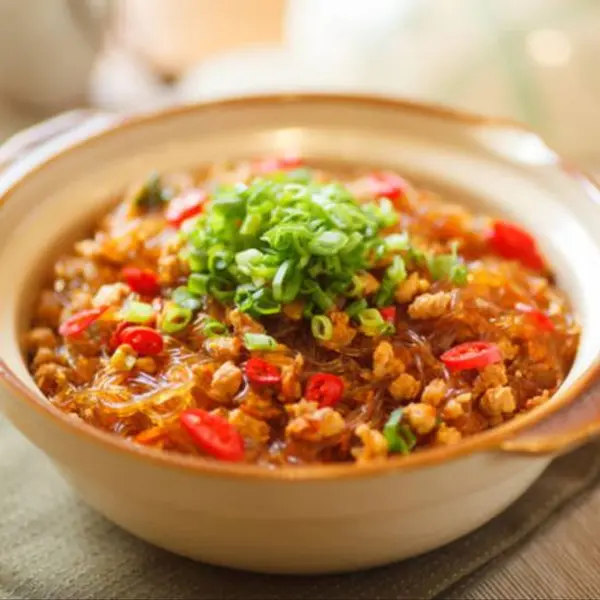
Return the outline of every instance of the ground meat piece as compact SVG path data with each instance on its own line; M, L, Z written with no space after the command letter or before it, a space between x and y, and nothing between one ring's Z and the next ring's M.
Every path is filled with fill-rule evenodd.
M434 441L436 445L449 445L457 443L461 440L462 436L461 432L457 429L455 427L449 426L445 423L441 423L436 432L435 435Z
M519 346L513 344L508 338L503 338L498 340L497 344L504 360L510 361L515 359L519 352Z
M448 400L442 411L441 415L443 419L452 420L456 419L464 414L464 408L462 404L455 398Z
M92 300L92 306L97 307L106 305L119 306L131 292L129 286L120 282L116 282L118 283L102 285L95 294Z
M265 330L262 324L256 321L247 314L237 309L233 309L228 312L227 319L233 328L236 334L241 336L245 333L263 333Z
M292 364L282 366L281 371L281 376L282 380L281 387L281 399L285 402L292 402L298 399L302 396L302 387L299 380L299 376L304 366L304 359L301 354L297 354Z
M211 384L209 395L214 399L220 402L229 402L238 391L242 383L243 377L241 369L235 365L232 361L227 361L220 366L214 374Z
M483 413L490 417L497 416L503 414L512 414L516 409L516 401L512 389L509 387L501 386L493 388L487 390L480 401L480 407Z
M530 410L539 406L547 402L550 397L549 391L544 389L544 392L527 400L524 406L525 410Z
M240 355L242 348L242 344L240 338L229 336L217 336L219 337L209 338L204 343L204 347L213 359L220 361L234 360Z
M476 397L481 394L486 390L490 388L502 386L507 383L506 369L503 363L496 363L485 367L479 374L474 383L473 389L473 393Z
M298 403L291 405L286 406L286 410L288 414L292 417L299 417L312 414L318 410L318 403L313 401L309 401L305 399L301 399Z
M60 362L57 356L53 350L47 347L40 347L37 351L32 362L32 366L36 368L43 364L51 362Z
M405 366L402 360L395 357L393 346L388 341L382 341L377 346L373 354L373 374L376 379L382 379L388 377L396 377L405 371Z
M333 326L332 336L329 340L320 342L324 346L333 350L338 350L349 345L353 340L357 333L357 331L349 323L351 318L345 312L335 311L329 314L329 317L332 322Z
M68 258L64 258L58 261L55 266L55 274L58 279L72 280L77 279L82 279L89 282L97 278L98 274L98 270L96 264L90 259L79 257L72 257Z
M157 263L157 267L159 282L163 285L176 285L185 274L184 270L182 269L181 262L177 256L169 254L161 255Z
M370 428L368 425L363 423L356 428L355 432L361 441L363 446L352 449L352 454L358 463L364 463L375 460L382 460L386 458L388 454L388 444L386 439L380 431Z
M361 289L364 296L368 296L373 294L378 290L380 286L380 282L371 273L367 272L363 272L356 276L360 282Z
M277 419L281 417L283 412L282 406L270 397L258 393L251 389L249 389L245 395L242 403L240 407L244 412L258 419L263 420Z
M50 328L46 327L37 327L28 332L25 338L25 343L29 351L34 351L42 347L50 349L56 348L58 341L56 336Z
M52 396L68 382L67 372L68 372L66 367L52 363L45 363L36 369L34 377L36 383L43 393L49 396Z
M395 298L398 303L407 303L412 301L416 295L426 292L429 289L430 285L426 279L421 278L417 272L411 274L408 278L401 282L397 287L395 291Z
M411 318L417 320L438 318L450 312L452 301L452 294L448 292L438 292L434 294L425 293L419 296L409 305L408 313Z
M436 425L436 409L432 405L421 403L412 403L407 406L405 410L405 414L409 424L414 431L420 435L426 435L434 429Z
M228 419L229 423L235 427L239 431L241 435L254 441L260 444L265 444L268 442L270 435L270 428L268 424L247 414L238 408L236 408L229 413Z
M88 309L92 307L92 303L93 297L91 293L84 290L75 290L71 293L70 300L70 304L69 309L71 314L77 313L77 312Z
M334 437L342 433L346 428L346 424L342 415L330 407L326 407L316 410L314 413L292 419L285 428L285 436L299 440L314 442Z
M399 401L410 400L414 398L418 395L420 388L420 382L410 375L405 373L399 376L392 382L388 388L389 391L394 398Z
M50 290L43 290L38 303L35 316L38 321L43 324L52 327L57 327L59 323L63 307L57 294Z
M282 310L285 315L289 318L295 321L301 320L303 316L304 304L302 300L297 300L290 303L283 305Z
M442 379L436 378L429 382L423 391L421 398L421 401L426 404L436 407L441 403L445 396L447 389L447 383Z

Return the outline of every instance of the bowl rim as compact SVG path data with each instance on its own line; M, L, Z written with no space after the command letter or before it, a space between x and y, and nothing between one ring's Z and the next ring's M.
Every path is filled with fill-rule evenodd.
M557 411L571 404L600 378L600 357L596 357L578 378L555 396L553 402L545 404L530 412L477 435L469 437L454 445L435 447L407 456L393 456L384 461L374 461L359 465L352 463L339 463L276 467L272 468L249 463L230 463L135 445L120 437L97 428L79 419L73 419L29 388L0 356L0 384L41 415L50 419L68 434L73 434L105 450L155 465L208 476L233 479L296 481L355 479L433 466L482 451L498 450L506 440L544 420ZM120 119L80 139L68 141L69 134L65 135L65 145L29 168L0 192L0 207L9 200L16 190L53 162L82 148L119 134L122 130L141 127L156 121L190 113L211 111L246 105L258 105L348 103L363 107L396 109L469 125L516 129L536 137L553 153L558 167L581 183L585 192L585 185L591 185L600 193L600 186L588 175L565 160L556 152L534 131L524 124L509 118L486 116L438 104L372 94L334 93L277 93L271 94L245 95L163 108ZM587 423L577 433L589 435L591 429ZM595 203L590 194L586 194L589 200ZM600 422L594 431L600 429Z

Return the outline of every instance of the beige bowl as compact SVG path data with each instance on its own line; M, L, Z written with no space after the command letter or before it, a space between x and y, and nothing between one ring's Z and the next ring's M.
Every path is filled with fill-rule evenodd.
M600 429L600 396L593 391L600 368L600 278L596 275L600 257L600 193L585 177L566 167L540 139L519 125L455 113L444 109L376 98L317 95L249 98L175 109L109 126L104 123L61 136L20 160L0 180L0 271L2 278L0 321L2 329L0 409L50 459L87 502L111 520L145 540L178 553L210 563L273 573L316 573L351 570L379 565L428 551L468 533L502 511L531 485L555 454L580 443ZM72 419L48 405L28 374L19 345L19 334L26 326L32 299L55 248L72 240L104 205L106 197L152 169L182 168L225 158L237 158L289 150L311 158L393 167L490 210L504 213L535 231L583 322L583 335L576 361L561 390L549 403L523 417L449 448L438 448L368 466L339 465L273 469L222 463L139 448Z

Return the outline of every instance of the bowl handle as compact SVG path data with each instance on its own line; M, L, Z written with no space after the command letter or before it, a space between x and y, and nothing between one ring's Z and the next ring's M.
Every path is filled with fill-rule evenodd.
M591 386L573 402L560 408L534 425L520 432L516 436L504 441L500 447L503 451L533 454L548 454L563 453L581 445L591 438L600 434L600 378L596 377Z
M26 157L33 150L67 134L77 131L84 137L86 132L92 133L104 127L108 127L116 122L124 120L124 117L89 109L82 109L65 112L20 131L7 139L0 147L0 171L3 171L19 160Z

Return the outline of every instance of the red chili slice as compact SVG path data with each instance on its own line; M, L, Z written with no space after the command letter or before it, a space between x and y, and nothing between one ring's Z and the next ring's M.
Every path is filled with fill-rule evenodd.
M162 352L164 345L162 335L157 331L148 327L140 326L131 326L123 329L120 333L119 338L121 343L130 345L139 355L156 355Z
M134 326L133 324L126 321L123 321L118 324L115 329L110 338L109 343L109 348L111 352L114 352L122 342L121 341L121 334L126 328Z
M175 227L179 227L185 220L201 213L208 196L204 190L194 188L186 190L171 200L166 210L165 217L168 222Z
M466 342L458 345L443 353L440 358L451 371L456 371L472 369L480 369L491 364L502 361L502 355L500 350L496 344L482 341L476 342Z
M108 305L81 311L73 315L60 325L59 332L63 337L73 337L78 335L84 331L98 319L108 308Z
M133 291L144 296L156 296L160 291L160 286L157 274L148 269L141 269L134 267L125 267L122 271L122 277Z
M385 197L391 200L397 206L400 199L405 197L410 187L407 181L395 173L386 172L372 173L369 179L369 184L373 195L377 198L381 198Z
M384 307L379 309L379 311L384 320L390 323L395 323L396 315L396 310L397 310L395 306Z
M281 374L279 368L264 360L257 358L251 358L246 363L245 368L246 376L251 383L261 385L271 385L280 383L281 379Z
M311 376L308 381L306 386L305 393L306 398L310 401L318 402L320 407L332 406L338 402L342 397L344 390L344 383L342 379L336 375L325 373L318 373Z
M260 161L255 165L255 170L265 174L273 172L289 170L301 167L303 165L303 161L301 157L294 155L289 155L276 158L267 158Z
M519 311L525 313L539 328L541 330L549 332L554 330L555 326L552 320L543 312L529 305L522 303L516 303L515 308Z
M493 226L489 241L491 246L497 254L510 260L518 260L524 265L534 270L543 270L545 265L543 260L539 253L535 239L527 232L516 225L505 221L496 221Z
M180 415L180 421L183 427L201 449L216 458L225 461L236 462L244 459L244 441L239 432L222 417L211 414L204 410L195 408L183 411Z

